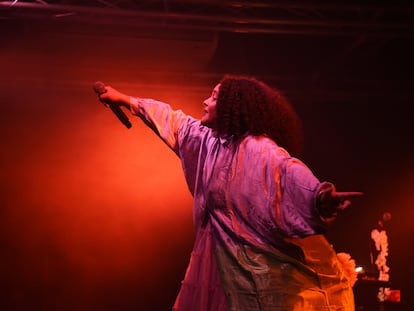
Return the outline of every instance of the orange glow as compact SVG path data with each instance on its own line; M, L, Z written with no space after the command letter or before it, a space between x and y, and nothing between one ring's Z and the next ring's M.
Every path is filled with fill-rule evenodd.
M11 305L23 308L35 304L26 295L38 295L41 306L56 306L60 309L71 301L75 309L112 309L111 304L123 300L142 309L138 297L149 299L161 289L167 293L155 303L165 308L172 305L188 260L193 240L192 211L192 198L187 188L178 157L137 118L130 116L133 127L127 130L109 110L99 103L92 89L92 83L102 77L90 78L90 85L61 85L53 83L42 74L21 90L22 85L17 75L15 81L9 80L2 91L7 102L7 106L0 118L2 123L1 139L2 143L1 170L4 229L7 237L5 248L6 279L15 280L16 285L11 284L6 293L12 295ZM161 89L152 89L153 97L168 99L193 114L201 113L202 99L193 93L178 95L180 90L163 93ZM141 95L145 90L121 89L130 81L118 80L115 76L108 80L114 86L133 95ZM27 66L41 67L49 63L45 58L41 64ZM27 68L24 60L16 68ZM79 69L74 68L71 74L76 76Z

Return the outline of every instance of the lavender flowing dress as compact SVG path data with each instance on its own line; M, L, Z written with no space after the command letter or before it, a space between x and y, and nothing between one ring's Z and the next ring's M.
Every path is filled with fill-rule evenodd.
M131 111L145 122L180 158L188 186L194 198L193 212L196 237L190 260L180 291L173 307L174 311L285 310L355 310L352 289L331 245L327 242L323 235L328 225L327 220L320 216L316 204L316 196L322 184L301 161L292 157L272 140L264 136L247 136L237 142L221 137L217 137L211 129L201 125L200 121L156 100L131 97Z

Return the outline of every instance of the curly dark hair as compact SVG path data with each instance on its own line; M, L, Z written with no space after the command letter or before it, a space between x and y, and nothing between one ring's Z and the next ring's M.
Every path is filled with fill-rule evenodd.
M217 118L217 130L219 134L226 135L232 135L236 141L248 133L252 135L265 135L269 137L279 145L287 150L291 155L296 156L301 154L303 146L303 138L301 122L297 114L287 99L282 95L280 91L252 77L229 75L225 75L220 82L220 87L216 106Z

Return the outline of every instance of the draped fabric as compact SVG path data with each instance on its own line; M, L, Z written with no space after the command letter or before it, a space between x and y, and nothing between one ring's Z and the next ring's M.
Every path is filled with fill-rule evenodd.
M194 198L193 212L196 237L194 247L184 279L173 309L177 311L277 310L354 310L352 290L336 257L336 253L323 236L328 224L319 214L316 205L316 194L322 185L303 162L292 157L272 140L264 136L247 135L239 141L234 141L229 137L219 137L209 128L202 126L199 120L185 114L180 110L174 110L167 104L151 99L131 98L131 111L142 119L180 158L188 187Z

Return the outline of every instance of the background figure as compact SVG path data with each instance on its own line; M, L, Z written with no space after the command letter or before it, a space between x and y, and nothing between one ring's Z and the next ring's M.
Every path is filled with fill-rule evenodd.
M396 289L392 290L390 286L391 282L390 273L389 274L390 268L388 263L389 249L389 239L386 225L392 218L391 213L387 212L384 212L380 220L378 220L377 225L371 232L371 264L375 266L378 281L384 282L383 286L379 287L377 298L379 302L383 302L387 301L394 302L400 302L400 290Z
M381 281L389 282L389 273L388 275L389 268L386 263L388 255L388 239L386 227L386 223L391 220L392 216L389 212L385 212L377 222L376 226L371 230L370 241L370 262L372 266L372 270L375 271L376 277Z
M367 270L360 274L358 285L355 288L357 294L355 296L357 310L406 310L400 304L400 290L392 287L388 257L389 253L389 248L388 225L393 216L388 212L384 212L370 231L369 250L370 261Z
M337 192L332 183L319 181L303 162L289 155L300 153L300 126L295 112L289 102L276 90L253 78L241 76L225 76L214 89L211 96L204 101L204 115L198 120L158 100L131 97L108 86L99 96L101 101L107 104L127 107L135 115L139 116L177 155L180 159L189 189L194 198L195 243L183 283L174 305L173 310L320 310L324 308L354 310L352 288L334 251L323 235L329 225L339 212L350 205L350 198L361 195L361 192Z

